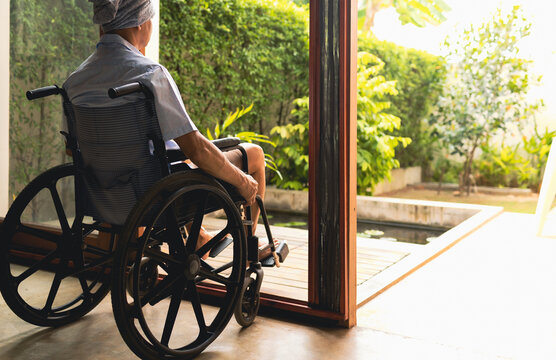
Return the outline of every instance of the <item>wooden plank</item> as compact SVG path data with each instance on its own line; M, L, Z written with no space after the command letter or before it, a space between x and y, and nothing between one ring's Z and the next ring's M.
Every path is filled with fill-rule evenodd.
M261 291L271 296L281 296L304 301L308 300L309 291L308 282L309 275L308 266L309 249L308 244L308 232L304 230L271 226L271 230L274 237L288 242L290 252L286 261L280 268L264 268L264 278ZM407 251L389 249L374 241L378 246L361 241L361 246L357 246L357 253L356 282L357 286L363 284L376 275L409 254ZM207 260L210 264L216 267L230 261L231 249L227 249L217 258ZM203 224L208 231L220 229L223 224L222 220L206 217ZM260 237L266 236L261 225L255 233Z

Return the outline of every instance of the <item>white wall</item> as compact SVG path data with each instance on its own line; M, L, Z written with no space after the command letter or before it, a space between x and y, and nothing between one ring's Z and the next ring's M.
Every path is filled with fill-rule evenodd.
M153 28L151 39L146 49L146 56L153 60L157 62L159 61L159 29L160 9L160 5L159 7L160 1L158 0L152 0L153 5L155 9L156 14L152 20Z
M10 32L9 21L10 1L0 1L0 217L4 217L8 209L9 189L9 98L9 56Z

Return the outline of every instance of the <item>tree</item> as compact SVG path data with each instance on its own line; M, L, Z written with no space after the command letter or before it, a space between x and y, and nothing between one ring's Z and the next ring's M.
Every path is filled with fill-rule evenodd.
M451 9L443 0L363 0L360 4L360 8L359 15L360 19L364 19L363 28L363 32L368 32L374 25L375 14L379 11L391 7L395 8L399 15L399 20L404 24L411 23L417 26L422 27L428 24L437 25L446 20L443 14Z
M469 192L474 157L477 149L495 135L505 132L510 124L519 125L529 120L540 104L529 101L526 96L531 82L537 80L530 75L529 66L531 62L518 57L518 44L521 39L529 34L530 24L522 15L518 6L512 9L511 13L504 16L499 9L491 20L477 27L471 26L467 29L454 41L446 40L449 53L449 71L443 95L439 100L435 120L439 136L449 145L452 154L463 157L464 163L460 178L460 189Z
M62 161L63 153L63 141L59 132L62 116L62 106L59 98L43 99L30 102L25 98L25 90L55 84L61 85L70 72L74 70L94 49L94 39L98 38L98 33L91 21L91 4L85 0L32 0L20 1L12 0L10 4L10 182L10 193L15 195L36 176L52 165ZM33 220L37 220L40 204L36 201L32 206Z

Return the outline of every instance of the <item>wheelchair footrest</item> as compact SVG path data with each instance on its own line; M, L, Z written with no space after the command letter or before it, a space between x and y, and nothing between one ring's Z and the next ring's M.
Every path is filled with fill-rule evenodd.
M284 239L278 246L276 250L276 253L281 264L284 262L289 253L289 248L287 243ZM262 266L265 267L272 267L276 265L274 257L273 257L271 253L270 255L261 260L260 261Z

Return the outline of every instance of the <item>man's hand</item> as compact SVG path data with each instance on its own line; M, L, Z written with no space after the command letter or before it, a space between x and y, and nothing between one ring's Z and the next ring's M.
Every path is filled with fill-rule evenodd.
M245 185L239 188L238 189L238 190L240 194L246 201L247 205L251 205L255 203L255 199L257 194L258 186L258 184L256 180L250 175L245 174L245 179L246 177Z

